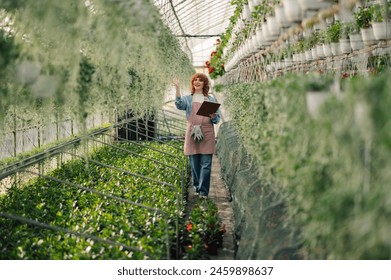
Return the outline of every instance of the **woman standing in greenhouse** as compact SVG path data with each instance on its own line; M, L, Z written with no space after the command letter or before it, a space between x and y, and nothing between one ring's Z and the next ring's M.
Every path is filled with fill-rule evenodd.
M176 98L175 103L177 108L186 111L187 125L184 148L184 153L189 156L193 181L193 186L196 192L202 198L207 198L209 193L211 172L212 158L215 148L215 135L213 125L220 121L220 112L218 109L216 113L211 114L207 117L196 114L204 101L216 102L215 98L208 94L210 86L208 77L205 74L197 73L191 78L191 95L181 96L179 79L175 78L173 82L176 90Z

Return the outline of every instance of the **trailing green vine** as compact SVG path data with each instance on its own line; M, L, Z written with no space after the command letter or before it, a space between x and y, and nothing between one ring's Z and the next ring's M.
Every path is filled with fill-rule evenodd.
M333 82L323 85L322 90L329 96L315 115L310 114L307 108L309 104L307 90L313 85L314 78L323 80L325 76L299 75L291 75L261 84L239 84L227 87L228 97L226 102L233 121L241 136L242 143L257 163L259 178L285 197L288 212L301 234L306 255L312 259L391 259L388 236L390 208L389 171L391 155L389 121L391 116L388 109L391 101L389 94L390 88L389 71L367 79L354 77L340 81L337 77ZM341 92L336 91L340 82Z
M101 0L79 1L75 0L65 1L44 0L30 1L12 1L0 0L0 12L3 22L7 22L8 28L0 28L2 54L1 64L2 68L0 95L0 126L5 127L4 119L12 113L21 111L30 116L37 122L44 122L51 119L47 112L59 113L74 117L82 122L87 115L103 111L112 111L116 108L128 108L141 115L154 109L163 103L165 91L174 75L186 80L194 71L188 58L181 49L177 40L162 22L156 7L149 1L109 1ZM138 78L134 80L130 73L136 74Z

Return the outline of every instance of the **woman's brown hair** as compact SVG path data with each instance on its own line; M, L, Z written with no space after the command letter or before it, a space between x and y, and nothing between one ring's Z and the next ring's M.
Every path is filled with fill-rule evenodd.
M194 84L195 79L199 78L204 82L203 93L204 96L208 96L209 88L209 80L207 76L205 74L201 73L197 73L193 75L191 79L191 93L194 94L195 92Z

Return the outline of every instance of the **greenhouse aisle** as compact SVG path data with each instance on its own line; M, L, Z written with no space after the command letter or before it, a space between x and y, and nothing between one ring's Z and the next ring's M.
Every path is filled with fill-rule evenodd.
M223 225L225 225L226 232L224 235L223 244L223 248L219 249L217 256L212 256L211 259L216 260L230 260L234 259L234 249L233 222L233 211L231 203L231 199L230 194L227 187L222 179L221 172L220 160L216 155L212 164L212 165L211 189L209 195L209 196L216 204L219 210L219 216L221 220Z
M221 169L219 157L215 156L212 163L211 186L209 194L209 198L217 205L219 213L219 217L226 230L223 241L223 248L218 249L218 255L209 257L213 260L234 260L234 250L233 225L233 213L230 196L229 192L221 176ZM189 194L189 209L191 209L196 201L200 198L196 195L192 187Z

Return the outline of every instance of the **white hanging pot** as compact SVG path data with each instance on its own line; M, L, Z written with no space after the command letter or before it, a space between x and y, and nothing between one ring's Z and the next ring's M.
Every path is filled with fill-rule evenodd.
M280 29L275 16L271 16L267 18L267 25L269 32L272 36L278 36L280 33Z
M280 27L281 28L285 28L290 26L290 22L288 21L284 11L284 7L283 6L279 6L275 8L275 15L277 23Z
M364 48L364 44L362 40L361 34L353 34L349 35L350 40L350 44L353 51L362 49Z
M284 59L284 65L285 67L289 67L293 65L293 61L292 60Z
M318 55L316 47L314 47L311 49L312 59L314 59L314 60L319 58Z
M312 54L311 50L306 50L305 53L305 60L307 61L311 61L312 59Z
M25 85L31 85L35 83L38 79L40 74L41 69L41 65L37 62L36 62L25 60L20 63L20 64L16 66L16 79L18 83Z
M321 59L326 57L323 49L323 45L317 45L316 47L316 51L319 58L321 58Z
M302 20L303 16L303 14L299 4L298 5L298 0L282 0L285 14L289 22L299 22Z
M352 48L351 50L350 40L348 39L340 39L339 41L340 45L341 53L346 54L352 53L351 52Z
M259 28L256 30L256 34L257 40L260 46L263 46L264 40L263 35L262 28Z
M256 35L253 35L251 38L252 50L253 55L255 53L258 51L258 45Z
M361 33L363 42L365 46L370 46L376 44L376 41L374 36L373 29L372 27L369 28L361 29Z
M319 109L325 102L330 96L331 94L327 92L317 91L308 91L306 95L307 110L312 117L317 117L319 113Z
M305 52L303 52L299 54L299 57L301 62L305 62L306 58Z
M324 44L323 47L323 52L326 58L327 57L331 57L332 55L331 44Z
M391 39L391 22L374 22L376 23L372 23L374 38L377 40L386 40Z
M46 98L55 96L59 84L59 80L57 77L48 75L40 75L36 82L31 87L31 91L34 96L38 98Z
M341 54L340 43L334 43L336 42L332 43L331 42L331 46L332 54L335 56L339 55Z
M251 18L251 12L248 4L244 4L243 7L242 14L243 18L245 21L249 21Z
M269 30L266 23L264 23L262 27L263 39L264 37L265 43L267 43L272 40L271 36L269 32Z
M248 4L250 11L250 12L254 11L255 4L255 0L248 0Z
M303 11L310 10L318 10L326 8L330 6L331 6L332 3L328 2L325 2L321 0L298 0L298 2L300 6Z

